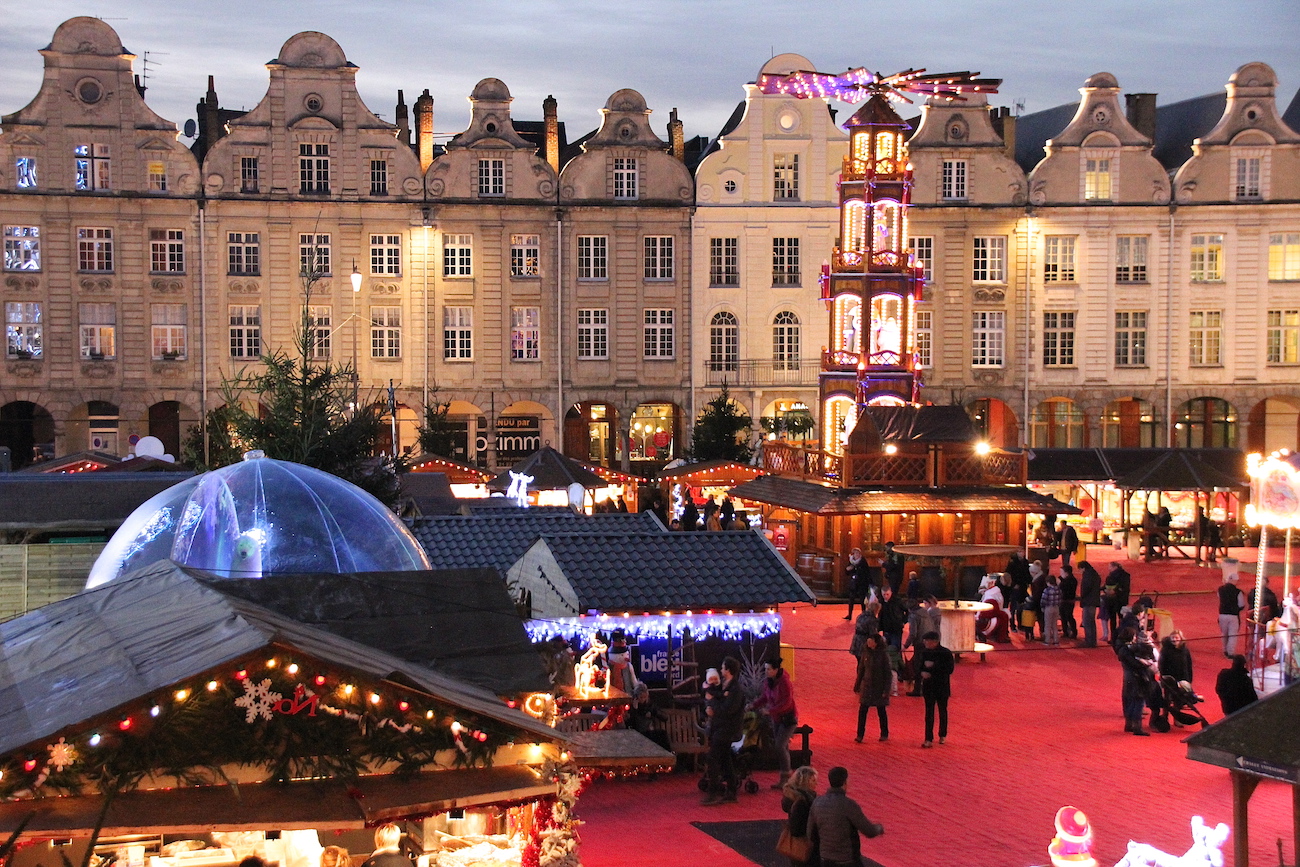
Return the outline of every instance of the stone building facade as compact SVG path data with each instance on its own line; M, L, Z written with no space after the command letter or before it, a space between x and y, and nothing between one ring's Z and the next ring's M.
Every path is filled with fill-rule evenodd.
M222 381L260 366L263 352L291 349L296 329L309 329L313 356L355 365L357 400L383 402L390 383L397 394L399 451L412 446L424 406L445 401L462 432L457 457L491 466L506 465L546 443L568 440L572 452L612 466L658 465L681 453L688 404L690 215L695 188L684 163L679 121L669 123L672 144L653 133L645 100L631 89L611 95L596 131L565 155L558 148L555 106L549 99L542 147L514 131L507 86L489 78L474 88L470 126L442 148L434 148L431 96L415 101L415 142L400 103L397 125L379 120L356 93L357 69L329 35L308 31L291 37L268 65L268 92L251 112L221 111L212 84L200 107L199 161L180 143L176 126L151 113L131 76L132 59L110 26L97 19L78 18L62 24L45 54L46 80L33 103L2 121L0 195L5 235L4 296L8 337L5 380L0 383L0 437L25 464L34 451L67 453L93 447L125 454L130 435L158 435L174 454L184 433L222 400Z

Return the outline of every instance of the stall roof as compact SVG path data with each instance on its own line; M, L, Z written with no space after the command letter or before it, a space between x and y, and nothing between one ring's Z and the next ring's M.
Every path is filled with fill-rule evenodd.
M493 510L487 513L455 517L429 517L414 519L408 525L435 567L446 569L491 568L504 573L522 556L540 535L571 532L586 533L620 532L661 533L667 532L651 512L578 515L568 508L546 509L530 508Z
M1247 477L1245 454L1237 449L1095 448L1036 448L1029 451L1028 476L1030 482L1111 482L1151 466L1162 460L1166 454L1181 453L1192 460L1209 464L1243 480Z
M1212 461L1177 449L1169 450L1148 465L1115 479L1114 484L1121 489L1155 491L1206 491L1220 489L1246 488L1250 484L1243 465L1240 473L1227 461Z
M723 459L719 459L688 464L683 464L670 468L666 467L658 473L657 477L660 482L674 482L692 478L734 480L742 478L751 479L763 473L763 469L749 464Z
M942 488L910 487L871 489L839 488L782 476L766 475L732 488L729 493L739 498L785 507L804 512L827 515L844 515L874 513L934 513L963 511L1038 514L1081 514L1077 508L1019 486L946 487Z
M100 834L105 837L154 831L175 834L201 834L214 830L360 829L407 817L515 800L529 800L555 793L554 783L546 783L535 770L523 764L497 767L441 770L404 776L376 775L350 780L305 780L288 783L240 783L237 788L227 785L124 792L113 797ZM7 802L0 805L0 834L10 834L30 815L24 833L30 836L90 836L104 803L100 794Z
M166 560L128 577L28 613L0 625L0 755L48 738L61 730L115 710L242 657L275 646L285 646L357 674L382 679L398 678L435 698L549 740L563 736L528 715L508 707L488 691L313 626L306 625L217 590Z
M540 658L532 646L499 572L491 568L332 575L280 575L271 580L241 579L212 581L209 585L218 592L257 604L301 623L308 624L506 696L550 689Z
M545 535L539 539L510 571L511 580L534 575L539 566L549 582L567 582L578 602L577 611L746 609L786 602L810 602L816 600L811 590L762 534L748 531L722 531L718 532L626 533ZM552 578L557 567L561 574Z
M139 505L164 490L193 476L191 471L177 472L113 473L94 472L72 473L0 474L0 530L111 530L117 528Z
M529 490L564 490L576 483L587 489L606 487L610 483L576 461L569 458L553 448L546 446L521 461L509 470L501 473L488 482L488 487L493 490L503 491L508 489L512 482L511 472L533 476L533 481L528 484Z
M1189 759L1263 777L1300 784L1300 729L1295 724L1300 715L1300 683L1293 683L1263 699L1253 703L1185 739Z
M425 454L410 460L411 472L417 474L425 472L443 472L453 484L483 484L493 477L494 473L475 466L433 454Z
M402 514L429 515L445 515L458 513L462 503L454 495L448 475L443 472L422 471L402 474L399 478L400 491L399 496Z

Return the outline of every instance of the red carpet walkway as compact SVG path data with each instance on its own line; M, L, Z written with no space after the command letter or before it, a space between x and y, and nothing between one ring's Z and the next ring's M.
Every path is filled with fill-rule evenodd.
M1138 738L1124 732L1120 703L1121 670L1110 648L1047 648L1038 643L1002 645L981 665L974 656L962 659L954 676L949 742L924 751L922 699L900 696L889 706L891 741L876 742L874 713L868 721L868 742L853 744L857 697L852 693L853 661L846 651L851 634L842 605L798 608L784 619L784 640L796 646L796 693L802 721L812 724L814 764L822 773L837 763L850 769L848 790L887 834L864 843L863 853L888 867L1023 867L1045 864L1056 809L1070 803L1091 817L1098 864L1108 867L1121 859L1131 838L1179 856L1191 846L1191 816L1232 825L1231 789L1228 771L1188 760L1181 738L1193 728ZM776 774L760 772L761 793L741 796L738 803L702 808L695 775L595 782L582 797L577 814L584 820L582 858L587 867L752 867L753 863L689 823L780 818L779 794L766 788ZM1215 675L1225 665L1217 635L1215 591L1222 572L1177 561L1169 563L1125 563L1133 577L1133 599L1143 590L1156 591L1193 648L1196 688L1208 698L1200 707L1212 722L1222 717L1213 690ZM1251 859L1255 866L1278 864L1277 839L1282 838L1288 865L1297 863L1291 845L1291 791L1281 783L1263 782L1251 800ZM1253 551L1242 550L1242 588L1253 586ZM1117 551L1089 546L1093 565L1118 557ZM1233 862L1231 839L1223 850L1229 866Z

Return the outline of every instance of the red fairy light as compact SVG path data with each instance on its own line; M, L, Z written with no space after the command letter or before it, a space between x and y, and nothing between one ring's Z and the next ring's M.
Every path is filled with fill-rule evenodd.
M120 720L117 727L122 731L126 731L130 730L133 724L133 720L129 717L125 717Z
M34 759L29 759L24 762L24 767L26 771L31 772L35 770L37 766L37 761Z
M409 710L410 704L403 700L398 702L398 708L403 712Z
M238 680L244 680L248 678L248 673L246 669L241 669L236 671L234 676Z
M314 679L314 681L317 686L321 686L325 685L326 681L326 677L322 674L318 674Z

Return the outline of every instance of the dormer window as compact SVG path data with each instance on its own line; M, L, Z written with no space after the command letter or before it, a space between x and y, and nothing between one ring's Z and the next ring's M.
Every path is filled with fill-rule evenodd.
M1087 158L1085 162L1084 195L1086 201L1109 201L1113 199L1112 185L1111 162L1110 158Z
M306 195L330 194L330 165L328 144L299 144L300 193Z
M75 146L76 189L85 191L110 189L111 167L110 146L103 144L80 144Z
M944 160L942 167L942 182L941 197L946 200L965 200L967 196L967 160Z
M505 192L504 176L505 172L505 163L503 159L479 159L478 164L478 195L483 196L504 196Z
M636 158L614 158L613 163L613 194L615 199L633 200L638 198L638 167Z
M1258 200L1261 196L1261 167L1262 159L1258 157L1246 157L1235 159L1235 192L1234 199L1239 200Z

